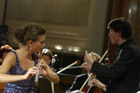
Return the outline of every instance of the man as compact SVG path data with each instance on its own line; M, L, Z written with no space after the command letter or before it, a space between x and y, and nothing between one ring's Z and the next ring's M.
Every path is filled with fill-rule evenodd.
M88 81L88 83L84 86L87 87L82 89L84 90L80 91L79 91L82 86L89 76L90 74L90 70L86 69L87 71L87 73L81 74L76 76L76 77L72 85L71 86L65 93L86 93L84 92L89 93L93 93L93 90L97 87L95 87L96 85L99 89L100 87L102 92L104 91L102 89L106 87L105 86L105 85L97 79L94 78L96 78L93 74L91 77ZM97 54L92 52L89 54L93 55L91 56L96 58L96 60L100 60L101 57Z
M87 63L83 68L90 69L90 72L103 77L111 79L107 86L107 90L106 93L136 93L138 90L139 86L139 78L140 56L140 52L138 48L132 40L131 37L132 29L131 31L131 26L128 21L124 18L118 18L113 20L108 24L109 33L108 35L110 39L112 44L118 44L119 46L119 48L115 58L115 60L112 65L108 66L102 65L99 63L86 52L85 53L85 59Z

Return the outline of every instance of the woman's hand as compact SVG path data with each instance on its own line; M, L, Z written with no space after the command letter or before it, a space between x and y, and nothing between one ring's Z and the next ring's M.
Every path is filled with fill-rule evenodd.
M40 59L38 60L39 62L39 67L40 65L39 73L44 76L48 76L49 73L47 67L48 69L48 66L44 59Z
M27 72L24 76L24 79L28 79L34 76L39 72L37 67L31 67L33 68L29 68Z
M41 75L42 75L52 82L57 83L59 83L59 77L56 73L55 74L52 70L47 64L44 59L41 59L39 60L40 70L39 70Z

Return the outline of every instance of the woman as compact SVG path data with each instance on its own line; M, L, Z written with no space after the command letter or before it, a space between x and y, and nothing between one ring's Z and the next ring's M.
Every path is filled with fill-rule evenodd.
M35 54L33 53L40 52L45 45L46 32L43 28L38 25L31 24L24 27L16 30L15 32L15 36L19 42L20 44L20 48L7 54L7 55L4 60L0 70L0 82L4 83L8 83L5 86L4 93L29 93L31 90L31 88L34 84L34 78L31 77L35 76L38 73L46 77L49 75L48 71L45 69L47 68L44 64L42 59L39 60L40 64L40 69L39 69L34 65L36 65L38 60Z

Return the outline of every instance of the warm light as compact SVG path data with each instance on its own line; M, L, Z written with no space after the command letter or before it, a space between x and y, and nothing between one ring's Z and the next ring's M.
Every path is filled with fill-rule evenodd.
M73 51L78 52L80 51L80 48L78 47L73 47Z
M56 44L55 49L60 50L63 48L61 45L57 45Z
M129 9L129 14L131 14L131 9Z
M68 51L70 51L79 52L80 50L80 48L79 47L75 47L70 46L68 47Z

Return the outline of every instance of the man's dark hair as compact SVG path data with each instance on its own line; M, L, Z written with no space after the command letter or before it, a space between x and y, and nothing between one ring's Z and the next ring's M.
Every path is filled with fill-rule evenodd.
M114 19L111 21L110 22L108 25L108 29L112 29L116 31L114 32L121 32L122 34L122 36L120 37L128 39L131 37L132 33L132 29L130 24L125 18L121 17L119 18Z

